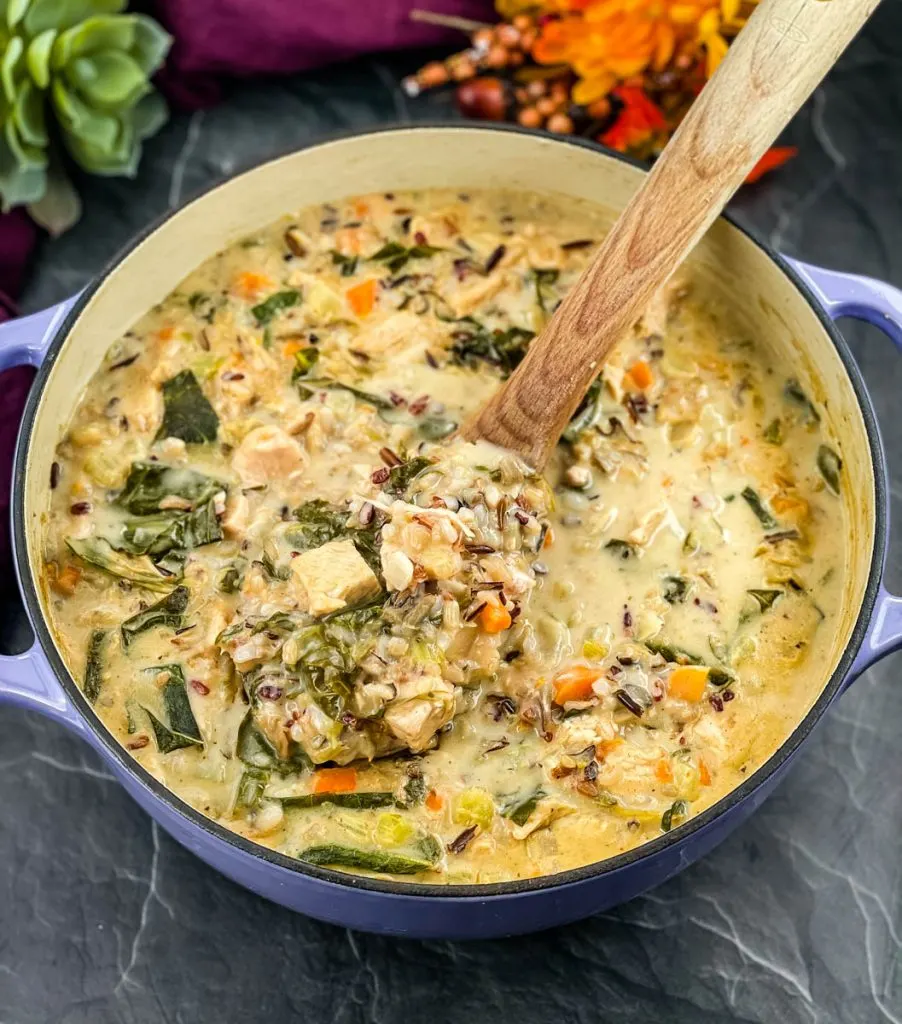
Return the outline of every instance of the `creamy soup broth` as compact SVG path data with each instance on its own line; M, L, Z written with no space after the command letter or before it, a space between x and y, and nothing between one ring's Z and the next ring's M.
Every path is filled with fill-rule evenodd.
M115 343L85 391L58 447L43 545L48 606L62 656L105 725L142 766L195 809L263 845L313 863L431 882L491 882L549 874L613 856L678 826L737 786L784 741L823 686L847 568L841 461L826 418L786 364L686 272L662 291L606 365L541 477L506 452L454 440L454 432L511 371L591 256L607 219L593 207L548 196L433 191L357 198L293 214L211 258Z

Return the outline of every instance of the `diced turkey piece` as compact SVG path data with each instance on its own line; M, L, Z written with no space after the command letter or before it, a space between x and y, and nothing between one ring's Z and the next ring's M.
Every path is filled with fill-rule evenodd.
M380 594L381 586L377 578L350 540L330 542L318 548L307 551L293 558L290 564L293 577L303 590L302 596L311 615L323 616L349 605L359 604Z
M414 752L425 750L431 744L434 734L453 717L456 703L454 686L437 674L430 673L409 678L397 686L397 696L384 710L383 721L390 731L407 747Z
M305 449L294 439L278 426L261 426L249 432L232 456L232 467L238 474L244 487L262 486L272 480L286 478L305 466L307 459Z
M402 353L408 355L421 352L436 341L435 331L422 318L406 311L401 311L392 314L380 322L366 327L359 332L353 342L354 350L374 359L384 358Z

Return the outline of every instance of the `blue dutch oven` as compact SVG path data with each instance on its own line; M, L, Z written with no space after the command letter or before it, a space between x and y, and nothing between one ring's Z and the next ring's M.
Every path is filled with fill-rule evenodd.
M607 206L616 216L641 179L641 169L593 145L499 127L447 126L388 129L319 144L257 168L214 188L171 215L131 245L85 292L52 308L0 327L0 369L25 364L38 368L20 431L15 458L12 519L17 578L37 640L24 655L0 658L0 698L50 716L87 741L130 794L177 841L237 883L291 909L343 926L410 937L485 938L539 930L603 911L663 882L709 851L758 807L777 783L821 716L862 671L902 644L902 600L887 593L882 582L888 525L886 466L877 424L858 370L834 322L845 315L875 323L902 347L902 291L868 278L820 269L778 256L722 217L692 256L697 276L722 292L746 315L754 335L777 344L827 410L845 462L849 552L844 614L824 669L824 689L783 744L733 792L678 828L630 852L555 875L499 884L442 886L359 877L305 864L242 838L191 808L147 773L106 729L80 692L52 636L41 577L41 524L48 507L50 468L56 446L80 394L110 344L206 257L287 211L357 193L433 187L503 187L561 194Z

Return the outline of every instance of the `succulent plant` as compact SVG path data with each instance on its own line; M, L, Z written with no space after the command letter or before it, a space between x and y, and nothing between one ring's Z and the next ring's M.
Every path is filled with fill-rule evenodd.
M164 61L172 39L150 16L123 13L128 0L0 0L0 195L4 208L42 200L62 167L54 149L58 141L78 165L93 174L134 176L140 159L142 140L157 131L167 118L166 104L148 80Z

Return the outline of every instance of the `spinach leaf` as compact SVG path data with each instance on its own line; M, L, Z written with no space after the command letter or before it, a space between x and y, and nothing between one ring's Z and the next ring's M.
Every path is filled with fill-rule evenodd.
M337 721L346 709L352 690L350 675L356 667L348 644L327 631L327 626L321 622L304 628L293 636L297 652L297 660L293 666L300 676L309 696L328 716Z
M535 809L539 801L546 796L545 790L538 788L525 799L518 798L502 807L501 815L510 820L516 825L523 826Z
M391 273L395 274L401 269L412 259L419 259L428 258L444 250L425 244L418 244L408 248L397 242L390 241L386 243L375 253L368 258L369 260L383 262Z
M258 326L266 326L279 312L297 305L301 300L301 293L295 289L288 289L271 294L267 299L251 308L251 312L256 320Z
M806 419L810 422L820 422L820 415L816 408L802 388L797 379L789 379L784 386L784 396L787 400L800 407L803 411Z
M671 604L683 603L689 591L689 583L686 577L671 575L664 577L663 595L665 600Z
M99 537L89 537L84 539L67 538L66 543L70 550L85 563L107 574L153 591L170 591L174 580L161 575L151 561L144 556L133 558L116 551L107 540Z
M348 809L367 809L387 807L396 804L393 792L371 792L311 793L298 796L281 798L280 802L284 808L311 808L329 804Z
M547 289L558 280L560 271L554 268L543 269L539 268L532 271L534 278L537 303L544 314L548 312L549 297Z
M453 343L450 352L453 363L475 369L483 362L498 367L503 376L508 376L519 364L525 356L529 344L535 335L532 331L518 327L511 327L504 331L499 329L491 330L474 320L471 325L452 332Z
M121 626L122 646L127 649L130 644L140 633L158 626L168 626L174 629L180 628L183 623L183 614L188 604L189 592L185 586L179 586L155 604L125 620Z
M189 370L185 370L163 383L164 414L162 423L155 440L170 437L179 438L189 444L197 444L214 441L217 436L219 420L212 406L203 393L193 373Z
M749 486L743 489L741 494L765 529L772 529L778 526L778 522L755 490Z
M340 267L341 276L346 277L350 277L355 274L359 260L359 256L347 256L336 250L331 250L331 256L333 264Z
M763 430L763 438L769 443L777 446L782 444L784 439L783 434L782 421L777 417Z
M236 797L236 807L252 810L259 806L263 799L265 788L269 781L270 773L264 769L249 767L244 770L240 780Z
M562 440L569 444L575 443L583 432L591 427L597 422L601 412L602 384L601 378L597 377L591 384L585 396L562 434Z
M284 775L310 770L313 764L299 745L293 742L290 745L290 756L286 759L281 759L273 746L254 720L253 713L249 710L239 729L236 746L236 754L242 762L252 768L271 771Z
M316 375L312 372L316 369L319 359L319 351L311 346L301 350L295 354L295 366L292 373L292 381L296 386L301 397L308 398L317 390L343 390L351 394L359 400L372 405L381 410L393 410L395 405L387 398L374 394L324 375Z
M409 807L417 806L423 803L425 799L427 787L425 778L421 772L414 775L410 775L403 788L404 792L404 798L403 802L404 806Z
M701 665L705 663L702 658L666 640L659 638L645 639L644 644L648 650L663 657L667 662L684 665L688 664Z
M169 673L169 677L163 687L162 698L168 724L162 722L146 708L145 709L151 723L159 752L166 753L192 746L203 746L203 740L190 705L184 673L179 663L152 667L145 671L157 673L164 672Z
M125 485L116 497L115 504L135 516L144 516L159 512L161 503L165 497L178 497L190 502L195 507L205 503L218 493L227 491L227 484L187 468L177 467L154 461L137 461L132 464Z
M630 542L620 539L615 538L610 540L604 545L605 549L610 551L616 557L624 561L635 558L638 553L638 548Z
M101 689L103 680L103 654L108 634L106 630L93 630L90 636L87 653L83 690L86 698L91 704L95 703Z
M340 844L323 844L310 847L298 854L299 859L314 865L328 865L368 870L379 873L409 875L435 870L436 862L375 850L366 850Z
M295 508L291 514L298 524L286 531L286 538L296 550L304 551L320 547L329 542L342 537L348 533L348 512L322 499L314 499Z
M243 567L244 563L235 562L225 568L219 575L216 582L217 589L221 592L227 594L233 594L240 590L244 578Z
M748 589L747 593L757 607L756 611L763 612L769 610L782 595L783 591L779 589Z
M836 452L827 445L821 444L818 449L816 464L821 475L830 490L837 496L840 492L840 475L842 467L842 461Z
M689 804L684 800L677 800L671 806L662 816L661 823L661 827L664 832L669 832L672 828L681 824L685 819L689 812Z
M392 467L388 479L383 486L387 493L397 496L402 496L406 494L415 478L433 464L431 459L424 456L416 456L397 466Z
M131 554L147 554L151 556L161 556L173 551L185 552L194 548L221 540L223 535L213 501L211 500L189 512L165 512L129 520L123 526L117 545Z

